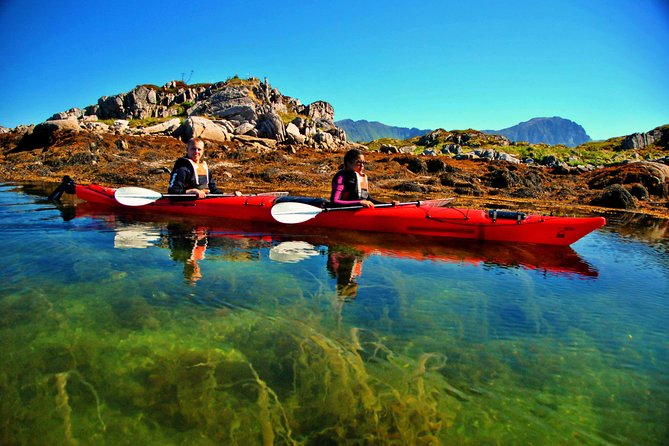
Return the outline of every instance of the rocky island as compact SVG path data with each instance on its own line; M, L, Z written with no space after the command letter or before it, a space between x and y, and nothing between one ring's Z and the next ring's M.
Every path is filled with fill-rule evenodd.
M58 182L66 174L80 183L96 183L112 186L141 186L165 192L174 160L184 153L185 141L194 136L206 139L209 166L222 188L252 193L286 189L290 194L329 197L330 180L339 167L345 150L355 147L366 151L374 194L380 198L406 200L455 196L459 206L495 207L558 213L604 213L608 208L668 218L669 214L669 126L598 142L591 141L573 147L511 142L507 137L475 130L437 130L405 140L382 139L363 144L348 142L345 131L335 124L333 106L324 100L304 105L297 99L283 95L266 80L232 78L220 83L189 85L175 80L163 86L141 85L129 92L100 98L97 104L56 113L41 124L0 129L0 182Z

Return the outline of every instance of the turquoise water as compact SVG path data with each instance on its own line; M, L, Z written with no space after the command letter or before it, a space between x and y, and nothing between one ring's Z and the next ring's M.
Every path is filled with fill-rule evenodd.
M610 224L567 249L496 245L437 244L432 240L338 234L277 234L263 228L234 226L228 222L174 221L138 215L118 215L70 201L58 206L47 201L44 187L0 185L0 241L2 248L2 280L0 284L0 444L411 444L660 445L669 443L669 285L669 240L666 221L609 216Z

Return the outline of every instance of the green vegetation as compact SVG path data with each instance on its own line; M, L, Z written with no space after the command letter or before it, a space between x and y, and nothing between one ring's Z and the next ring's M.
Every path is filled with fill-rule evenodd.
M241 79L236 73L235 75L227 79L224 83L229 86L243 86L252 87L258 85L260 82L259 78L251 77L247 79Z
M174 112L173 115L162 117L149 117L141 119L136 119L128 120L128 126L131 128L138 128L147 127L165 122L166 122L177 117L185 117L187 108L182 105ZM117 119L106 119L98 121L108 125L113 125Z
M185 111L181 110L173 115L164 117L151 117L140 119L134 119L129 121L129 127L134 128L148 127L154 125L166 122L179 116L185 116Z
M365 144L370 150L376 151L380 150L381 146L386 145L391 145L399 148L404 146L411 145L415 145L416 137L408 140L401 140L390 138L382 138L370 142Z
M544 144L538 144L516 143L509 146L495 148L498 150L517 155L522 159L529 157L539 161L548 156L555 156L559 161L563 161L570 165L589 164L597 166L611 164L638 157L645 159L652 159L663 156L667 151L654 146L649 147L641 151L621 150L621 145L624 138L620 137L602 141L591 141L572 148L561 145L551 146Z
M292 111L290 111L283 113L279 113L279 115L282 121L285 125L289 124L291 122L300 115ZM306 119L306 118L303 114L302 117Z

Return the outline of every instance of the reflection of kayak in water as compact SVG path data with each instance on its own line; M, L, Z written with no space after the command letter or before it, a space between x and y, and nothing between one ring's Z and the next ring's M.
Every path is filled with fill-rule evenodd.
M322 208L323 200L300 197L279 197L275 195L235 196L221 196L197 200L191 198L164 196L156 192L139 188L121 188L133 191L119 200L133 206L122 205L115 197L116 189L93 185L76 185L76 195L84 200L105 205L116 210L134 208L136 213L186 215L251 221L268 225L276 225L283 228L294 227L300 232L307 228L326 231L345 229L377 233L381 232L451 239L539 244L568 246L606 223L603 217L580 218L547 216L509 211L462 209L418 202L403 206L326 210ZM278 221L290 222L296 224L283 224ZM141 191L147 191L143 197Z
M324 234L316 228L303 228L298 226L282 225L269 226L263 223L232 220L222 222L220 218L156 215L130 208L121 210L89 203L78 203L75 208L77 217L87 216L101 218L113 226L118 219L118 225L140 222L146 222L162 225L178 223L187 228L195 228L206 232L211 244L217 244L216 239L233 246L236 240L245 250L249 249L248 241L256 240L259 247L271 246L270 255L272 260L296 262L318 254L317 246L324 246L338 250L351 250L362 256L379 255L419 260L467 263L475 265L488 264L514 268L518 267L560 274L574 274L586 277L597 277L598 272L578 255L571 247L542 245L474 242L466 240L445 240L441 238L406 236L401 237L391 234L337 230L329 230ZM156 229L149 226L148 232L155 234Z

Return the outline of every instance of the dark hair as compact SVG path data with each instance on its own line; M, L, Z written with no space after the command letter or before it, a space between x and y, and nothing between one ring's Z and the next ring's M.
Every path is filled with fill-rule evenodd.
M346 153L344 157L344 164L345 168L348 164L353 164L359 157L362 153L360 150L356 149L351 149L346 152Z

